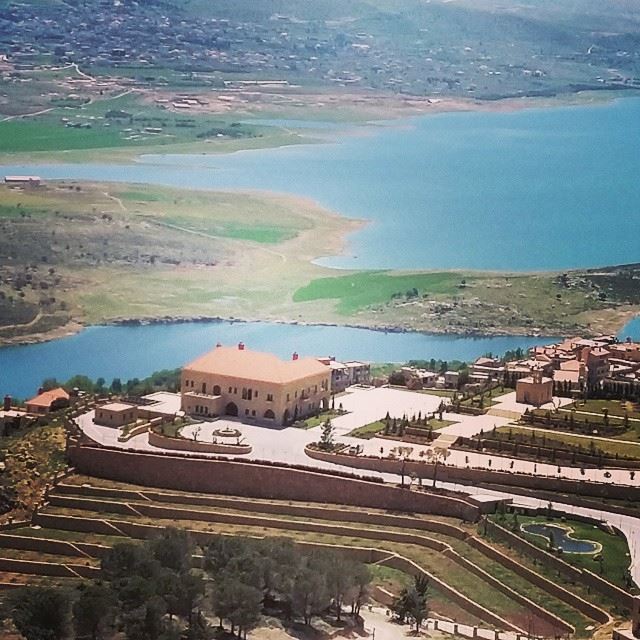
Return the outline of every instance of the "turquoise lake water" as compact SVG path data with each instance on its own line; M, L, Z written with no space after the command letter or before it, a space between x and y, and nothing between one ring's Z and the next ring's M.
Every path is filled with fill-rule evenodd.
M4 167L5 173L35 173L45 177L142 182L199 188L264 189L310 197L343 215L371 220L370 226L351 236L346 256L326 258L322 263L338 267L379 268L463 268L517 270L557 269L640 262L640 98L627 98L596 106L531 109L507 113L452 113L427 116L362 128L359 135L341 136L339 142L240 152L228 155L148 156L134 165L28 165Z
M640 262L640 99L630 98L596 106L525 110L511 113L459 113L434 115L369 126L333 142L235 153L229 155L149 156L132 165L18 165L1 167L4 174L38 174L44 177L137 182L197 188L262 189L310 197L343 215L371 220L371 225L351 236L347 255L324 259L322 263L337 267L380 268L462 268L520 270L583 267ZM161 368L176 367L220 341L228 344L243 340L252 348L270 350L286 358L294 350L306 355L331 354L340 358L379 361L404 361L411 358L471 359L490 351L497 354L547 340L518 337L481 339L381 333L357 329L265 324L200 323L135 327L93 327L75 336L49 343L0 349L0 393L8 392L19 397L30 394L46 376L65 379L76 373L107 379L141 377ZM640 338L640 321L633 321L619 335ZM322 135L331 136L331 126Z
M489 352L500 354L507 350L549 342L544 338L503 337L477 338L446 336L433 336L417 333L385 333L345 327L293 325L265 323L202 322L135 326L107 326L91 327L74 336L40 344L0 348L0 393L8 393L20 398L32 394L46 377L54 377L63 382L76 374L84 374L92 378L103 377L109 381L116 376L124 380L136 377L142 378L157 370L182 366L203 352L212 349L218 341L229 346L243 341L248 348L273 352L288 359L295 350L302 356L336 355L338 359L359 359L378 362L393 361L403 362L412 359L470 360Z

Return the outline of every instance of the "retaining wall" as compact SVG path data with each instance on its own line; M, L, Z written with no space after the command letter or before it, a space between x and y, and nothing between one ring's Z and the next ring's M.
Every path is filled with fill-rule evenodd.
M442 593L469 613L484 621L501 629L514 631L524 633L520 628L483 607L465 596L438 578L408 559L398 555L394 555L378 564L402 571L410 575L420 575L424 576Z
M168 454L161 455L89 446L76 446L69 448L69 457L79 473L147 486L198 492L205 492L261 498L334 503L338 501L348 505L450 516L474 522L479 516L479 508L463 500L432 494L415 492L387 485L291 468L213 459L191 458Z
M84 509L97 512L116 513L128 515L137 515L174 521L179 520L189 520L281 529L289 531L301 531L330 534L336 536L354 536L370 539L417 545L442 552L450 548L447 543L425 536L394 531L369 529L363 530L356 527L321 523L310 521L273 519L266 517L197 510L137 503L133 504L84 498L76 498L68 496L51 496L51 505L74 509Z
M512 599L530 609L555 628L574 633L573 628L556 616L520 594L479 567L459 555L447 543L425 536L396 531L371 529L363 530L350 526L327 524L310 521L273 520L265 517L213 512L159 506L147 504L135 504L65 496L52 496L51 503L56 506L127 514L135 513L149 517L173 520L192 520L275 528L290 531L303 531L329 534L335 536L357 536L366 539L412 545L428 548L442 553L458 564ZM546 581L538 575L538 587ZM598 621L600 616L589 616ZM598 612L603 614L608 621L608 616L603 612Z
M640 487L635 487L610 483L598 483L580 480L573 480L485 469L457 467L440 463L438 466L437 477L439 481L446 482L477 485L481 483L487 483L554 491L599 497L605 497L625 500L634 497L640 500ZM403 462L398 459L351 455L340 453L328 453L308 448L304 451L311 458L358 469L397 474L402 474ZM405 460L404 465L405 475L413 473L420 478L433 478L434 465L427 462Z
M33 561L5 558L0 558L0 571L5 572L55 577L74 578L80 577L93 579L99 577L100 569L95 567L73 564L67 564L39 561Z
M198 453L207 453L237 455L245 455L251 453L252 447L247 444L243 445L219 444L200 442L181 437L175 438L170 437L159 434L153 431L149 431L149 445L168 450L182 451L186 451Z
M139 491L60 484L56 489L56 494L71 495L81 495L102 498L114 498L122 500L152 500L161 503L195 505L233 509L243 511L269 513L343 522L347 519L351 522L357 522L384 526L403 527L439 533L462 540L467 537L467 533L459 527L445 522L415 517L351 510L334 506L318 506L265 502L256 500L196 494L186 495L147 489ZM344 516L348 512L348 519Z
M563 620L513 589L481 568L460 555L451 548L444 553L451 559L469 572L478 577L483 581L489 584L495 589L506 595L512 600L522 605L550 624L554 629L568 633L575 633L575 628Z
M78 542L74 543L66 541L6 534L0 534L0 548L6 548L33 551L55 555L66 555L85 558L89 557L94 558L102 558L108 547L102 545Z

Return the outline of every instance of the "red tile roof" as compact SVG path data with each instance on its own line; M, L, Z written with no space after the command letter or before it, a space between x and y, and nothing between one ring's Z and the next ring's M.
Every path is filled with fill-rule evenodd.
M33 405L37 406L50 407L52 403L60 399L69 400L69 395L63 388L59 387L42 393L27 401L26 405Z
M229 347L220 346L198 358L184 367L184 372L195 372L215 374L243 379L284 384L315 375L331 373L329 367L314 358L301 358L288 361L284 361L272 354L254 351L245 348Z

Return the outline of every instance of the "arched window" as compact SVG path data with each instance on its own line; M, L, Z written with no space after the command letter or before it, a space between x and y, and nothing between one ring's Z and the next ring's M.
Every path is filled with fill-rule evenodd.
M273 411L271 409L267 409L264 414L264 418L268 419L273 420L275 419L275 415Z
M215 385L213 388L213 395L221 395L221 388L219 385Z

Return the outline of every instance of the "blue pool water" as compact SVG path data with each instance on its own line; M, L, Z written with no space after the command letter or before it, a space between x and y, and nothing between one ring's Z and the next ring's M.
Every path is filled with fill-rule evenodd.
M522 525L522 530L528 533L545 537L549 540L554 548L559 548L566 553L594 553L600 549L600 545L596 543L571 537L571 533L563 527L549 524L535 523Z

